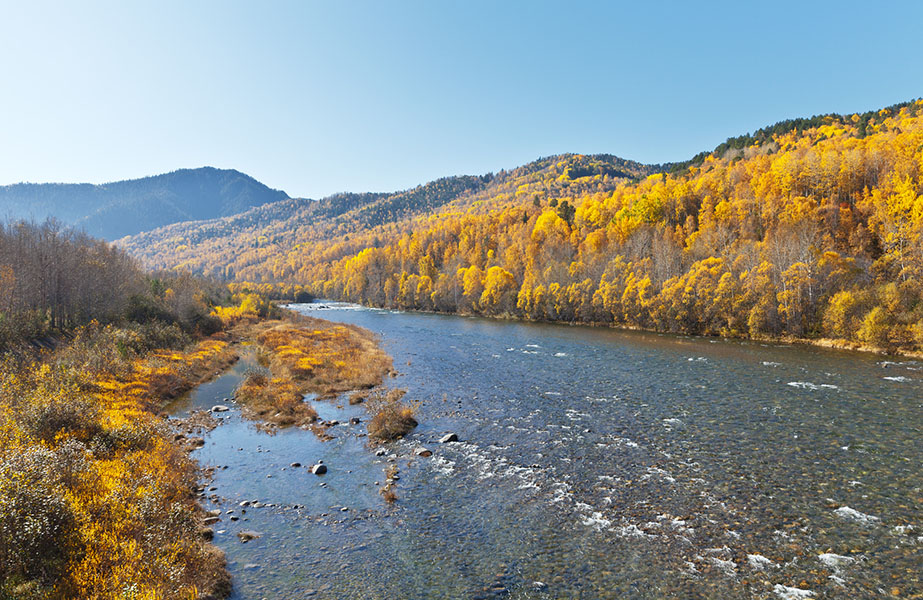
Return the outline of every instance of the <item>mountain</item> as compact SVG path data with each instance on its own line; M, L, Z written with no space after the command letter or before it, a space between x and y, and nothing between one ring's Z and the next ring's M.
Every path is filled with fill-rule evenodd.
M619 185L661 171L661 167L641 164L609 155L586 156L570 154L544 158L512 170L476 176L445 177L404 191L389 193L342 193L319 200L291 199L260 206L234 216L171 225L129 237L118 242L150 268L181 268L197 273L218 276L263 277L257 272L258 265L298 251L308 245L340 240L348 243L350 237L370 231L382 231L382 239L415 218L433 218L444 213L483 212L527 199L528 203L565 194L581 194L611 190ZM350 250L362 249L346 244Z
M640 165L609 156L560 155L496 174L440 180L399 194L346 194L319 201L285 201L260 207L234 217L176 225L123 240L124 247L153 267L178 267L246 282L300 284L315 296L381 306L556 321L602 323L684 333L761 338L830 338L887 350L923 350L923 99L860 114L830 114L786 121L734 138L683 163L656 166Z
M253 207L289 198L284 192L271 189L249 176L234 170L223 170L210 167L185 169L146 178L95 185L89 184L38 184L22 183L0 187L0 215L6 218L42 221L50 216L96 237L112 240L176 222L204 219L237 214Z

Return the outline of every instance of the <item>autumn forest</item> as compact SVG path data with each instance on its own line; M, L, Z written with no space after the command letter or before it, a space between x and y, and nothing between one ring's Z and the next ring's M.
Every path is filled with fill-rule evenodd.
M176 225L122 240L124 247L152 267L184 269L247 283L239 287L296 286L316 296L377 306L540 320L608 324L705 335L833 339L877 348L912 350L923 346L923 100L862 114L831 115L788 121L734 139L685 163L649 167L610 156L561 155L483 177L448 178L397 194L343 194L319 202L288 200L259 207L235 217Z

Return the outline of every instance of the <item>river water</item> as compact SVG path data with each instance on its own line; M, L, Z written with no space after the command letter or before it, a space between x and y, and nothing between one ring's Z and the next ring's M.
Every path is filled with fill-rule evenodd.
M216 466L206 507L225 510L214 540L227 554L235 585L234 598L870 598L921 595L923 564L923 362L804 347L378 310L328 303L292 307L313 316L360 325L378 333L400 374L388 382L419 404L420 426L405 440L388 445L382 457L366 444L364 407L333 401L312 401L324 420L360 417L364 423L332 427L333 441L320 442L311 432L291 428L272 436L257 430L232 407L195 456L204 465ZM226 399L253 359L245 358L231 372L201 387L174 407L176 416ZM390 464L400 468L396 504L386 504L377 492ZM330 471L318 477L302 466L322 459ZM261 537L241 544L237 532L256 531ZM460 443L437 443L446 432L458 433ZM423 444L434 456L415 459L412 451ZM244 501L259 501L258 508L239 506Z

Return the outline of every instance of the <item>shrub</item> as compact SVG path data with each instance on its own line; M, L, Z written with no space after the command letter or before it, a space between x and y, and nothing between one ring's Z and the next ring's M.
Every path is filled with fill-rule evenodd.
M27 433L47 443L54 442L58 436L66 436L87 441L97 436L102 430L100 419L100 407L92 399L70 390L62 390L57 393L50 393L42 397L38 394L24 403L17 418Z
M405 390L391 390L386 393L378 392L369 398L366 407L373 416L368 425L368 433L371 438L384 441L396 439L404 436L419 424L414 417L416 411L414 406L406 404L402 400Z
M75 518L70 506L64 498L63 488L53 469L56 457L52 451L39 447L33 447L22 451L0 456L0 585L10 595L15 587L24 591L52 585L60 580L74 542Z

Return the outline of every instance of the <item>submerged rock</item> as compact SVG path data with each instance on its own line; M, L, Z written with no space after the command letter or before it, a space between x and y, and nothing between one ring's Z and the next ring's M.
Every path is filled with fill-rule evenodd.
M245 530L237 533L238 538L240 539L241 543L246 543L254 539L260 538L262 534L259 532L251 530Z

